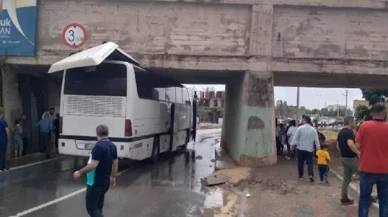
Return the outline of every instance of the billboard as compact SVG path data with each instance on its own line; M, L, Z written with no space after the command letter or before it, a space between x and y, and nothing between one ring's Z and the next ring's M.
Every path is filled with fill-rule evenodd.
M37 0L0 0L0 55L19 56L35 56L36 52L36 41L37 19Z

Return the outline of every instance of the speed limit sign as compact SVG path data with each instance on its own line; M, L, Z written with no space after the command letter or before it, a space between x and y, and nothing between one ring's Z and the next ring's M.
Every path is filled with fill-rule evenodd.
M85 44L87 35L86 34L86 29L81 25L77 23L71 23L64 28L62 34L62 38L65 44L70 47L73 48L77 48L81 47Z

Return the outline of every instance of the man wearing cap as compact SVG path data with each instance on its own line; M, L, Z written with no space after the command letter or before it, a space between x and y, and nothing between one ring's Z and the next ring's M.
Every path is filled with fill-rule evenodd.
M378 192L379 207L380 217L388 217L388 136L388 123L385 121L386 117L386 109L384 105L380 104L371 106L370 113L373 119L369 121L365 121L360 127L356 137L356 145L360 150L360 189L359 212L359 217L368 217L369 206L373 187L376 184Z

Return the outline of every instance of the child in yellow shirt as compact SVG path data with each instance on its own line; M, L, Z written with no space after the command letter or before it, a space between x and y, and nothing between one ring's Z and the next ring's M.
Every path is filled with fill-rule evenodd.
M324 180L326 184L327 182L328 184L328 174L329 168L328 166L331 159L328 150L328 145L322 144L320 148L321 149L317 151L316 154L318 158L318 166L320 181L320 183L323 183Z

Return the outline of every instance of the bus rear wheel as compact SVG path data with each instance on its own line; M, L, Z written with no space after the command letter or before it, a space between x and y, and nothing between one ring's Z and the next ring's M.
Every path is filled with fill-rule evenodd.
M157 137L154 138L152 153L151 160L152 162L156 162L159 158L159 150L160 152L159 145L159 138Z

